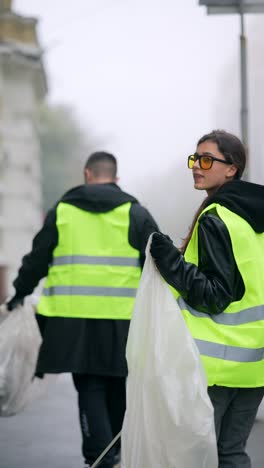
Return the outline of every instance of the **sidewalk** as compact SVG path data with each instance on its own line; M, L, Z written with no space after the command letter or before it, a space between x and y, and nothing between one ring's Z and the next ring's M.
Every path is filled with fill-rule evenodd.
M77 404L77 394L74 390L70 375L66 374L59 376L51 383L45 396L32 403L20 414L6 418L0 418L0 468L83 468L83 460L81 454L81 436L78 422L79 418Z
M83 463L81 452L81 437L78 422L77 395L74 389L69 375L60 375L50 386L48 393L42 398L28 406L25 411L15 416L7 418L0 418L0 468L83 468ZM264 432L264 402L258 413L256 420L248 445L248 450L252 458L252 468L264 468L263 436Z

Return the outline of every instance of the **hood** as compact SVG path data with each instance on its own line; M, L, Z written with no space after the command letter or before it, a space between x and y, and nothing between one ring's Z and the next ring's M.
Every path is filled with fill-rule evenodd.
M114 183L108 183L106 184L93 184L83 185L73 188L64 194L60 201L61 202L68 203L86 211L101 213L108 212L121 205L129 202L132 203L139 203L136 199L130 195L124 192Z
M264 233L264 186L248 182L238 180L234 180L227 183L220 187L218 191L208 199L206 206L212 203L217 203L229 209L244 219L249 223L256 233Z

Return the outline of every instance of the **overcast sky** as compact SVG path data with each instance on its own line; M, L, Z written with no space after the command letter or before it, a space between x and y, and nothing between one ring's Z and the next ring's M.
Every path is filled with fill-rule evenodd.
M198 6L198 0L57 0L15 0L14 9L21 14L40 17L39 35L42 46L46 49L45 61L49 85L49 97L52 101L68 103L74 108L83 127L100 141L105 149L113 151L119 159L121 183L128 190L136 190L144 196L144 180L175 171L175 183L180 180L192 187L192 180L187 169L179 166L185 164L186 156L195 149L197 138L214 128L224 128L239 134L239 15L207 16L205 7ZM232 105L226 103L226 92L231 97ZM253 18L247 18L247 23Z

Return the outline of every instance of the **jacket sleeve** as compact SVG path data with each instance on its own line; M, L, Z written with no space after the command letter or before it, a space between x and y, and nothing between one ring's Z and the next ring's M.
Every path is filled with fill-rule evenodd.
M140 254L140 262L142 269L145 261L145 251L149 236L154 232L158 232L159 230L157 223L147 209L140 205L141 204L135 203L137 204L132 204L130 212L129 242L135 249L139 250Z
M22 260L22 264L18 272L18 276L13 283L16 293L20 297L24 297L32 293L34 289L38 284L41 279L47 275L49 264L51 263L53 251L58 242L58 233L56 225L56 208L54 208L48 212L42 228L36 235L33 240L31 252L24 256Z
M165 280L176 289L177 289L189 305L202 312L213 314L218 314L224 311L230 303L241 298L244 293L244 284L235 261L232 249L231 240L227 229L224 223L216 216L209 214L205 214L200 220L198 228L198 241L199 261L198 266L191 263L186 262L180 251L173 245L165 259L155 260L158 268Z

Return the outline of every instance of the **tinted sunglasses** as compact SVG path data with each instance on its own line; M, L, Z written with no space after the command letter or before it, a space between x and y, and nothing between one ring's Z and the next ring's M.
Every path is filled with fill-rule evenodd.
M198 159L200 168L204 170L209 170L212 166L214 161L217 161L226 164L230 165L233 164L232 162L220 159L210 155L205 154L201 155L195 153L189 156L188 157L188 168L191 170Z

